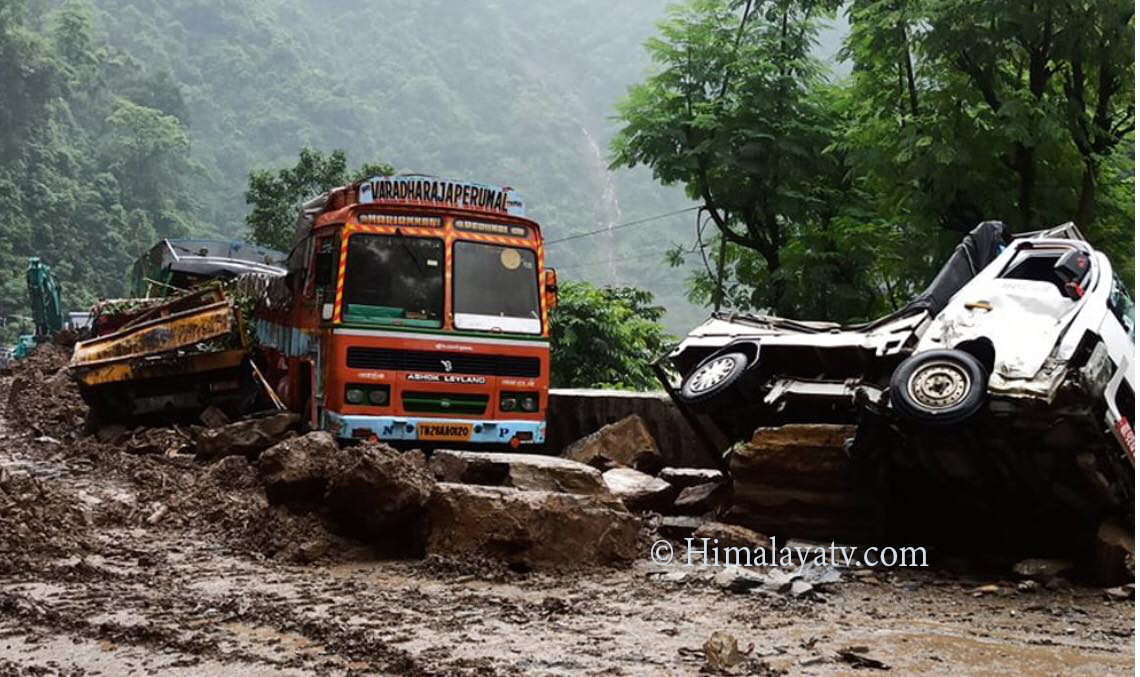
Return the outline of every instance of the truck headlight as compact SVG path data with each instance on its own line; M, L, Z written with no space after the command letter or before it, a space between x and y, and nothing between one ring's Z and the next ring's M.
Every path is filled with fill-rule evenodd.
M347 386L345 393L345 401L350 404L362 404L365 399L365 393L363 389L355 386Z
M538 398L532 394L525 394L520 401L522 411L529 412L536 412L538 409Z
M503 395L500 400L500 409L503 411L513 411L518 407L518 402L514 395Z
M388 386L383 386L381 387L371 389L368 394L368 400L371 405L382 406L388 404L389 394Z

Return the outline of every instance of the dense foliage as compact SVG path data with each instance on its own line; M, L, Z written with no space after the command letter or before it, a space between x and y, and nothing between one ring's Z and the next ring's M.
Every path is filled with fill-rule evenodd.
M559 301L551 317L551 334L552 347L551 379L553 387L603 387L646 390L660 387L649 365L664 351L671 338L663 332L660 321L665 309L653 304L652 294L636 288L598 288L586 282L570 281L561 283Z
M90 7L74 2L35 17L23 0L0 1L0 247L0 318L23 317L29 314L24 274L28 255L41 255L64 282L65 302L69 307L88 303L98 296L116 296L125 292L127 264L159 237L187 233L191 230L194 203L186 178L197 170L188 155L190 140L185 121L186 107L178 88L167 77L153 73L128 56L93 39Z
M250 238L255 242L288 253L291 249L298 212L305 201L326 191L353 181L374 176L394 174L391 165L369 163L350 174L347 169L346 153L339 149L326 156L312 149L302 149L295 166L276 171L264 170L251 171L245 197L252 209L246 217Z
M400 172L414 171L515 186L551 239L688 206L681 191L661 188L644 169L608 173L602 149L612 132L611 105L642 73L646 62L639 47L668 0L577 0L569 3L487 0L360 5L342 0L0 0L0 146L1 314L28 314L21 284L25 256L40 255L62 275L67 308L122 293L126 267L136 253L163 235L247 236L245 192L251 170L293 167L303 147L326 154L343 147L348 168L383 160ZM654 287L679 327L701 315L685 301L679 274L628 254L660 260L665 243L689 235L692 221L684 215L549 248L546 260L570 277Z
M1134 124L1133 3L1120 0L1078 5L1067 2L1004 3L985 0L857 0L844 6L852 28L844 49L854 73L839 84L825 79L810 46L822 19L840 3L814 0L691 0L674 7L646 47L657 68L617 106L623 126L611 144L615 166L647 165L665 184L680 184L703 205L702 216L711 226L702 268L690 278L690 294L696 301L740 309L769 309L787 315L845 320L864 318L896 308L923 286L961 236L983 219L1002 219L1021 232L1073 221L1111 257L1130 285L1133 273L1133 132ZM680 248L671 254L674 262L686 259Z

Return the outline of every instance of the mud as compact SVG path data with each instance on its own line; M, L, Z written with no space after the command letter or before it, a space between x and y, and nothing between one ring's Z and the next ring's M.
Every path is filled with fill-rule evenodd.
M1011 574L946 568L845 571L840 579L799 595L759 588L747 593L730 592L713 579L720 569L653 565L647 556L628 568L520 574L495 561L476 558L385 560L364 545L336 534L321 517L268 505L252 464L236 456L209 464L197 461L177 440L191 431L124 431L101 436L85 429L83 403L55 376L62 359L48 350L0 382L0 403L13 402L0 422L0 675L239 674L262 675L357 674L637 674L696 674L706 664L706 645L718 630L732 636L739 648L729 661L737 674L856 672L880 663L904 674L921 671L960 674L1026 672L1103 675L1131 673L1134 660L1134 602L1060 580L1022 592ZM144 452L130 440L147 439Z

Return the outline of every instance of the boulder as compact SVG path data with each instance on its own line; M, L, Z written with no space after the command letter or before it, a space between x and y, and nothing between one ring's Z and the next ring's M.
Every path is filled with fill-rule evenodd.
M435 487L435 481L428 468L386 445L372 444L345 449L330 473L324 499L334 518L349 532L372 543L402 551L417 551L420 545L415 537L419 532L419 521Z
M708 468L687 468L667 467L656 473L658 477L668 482L675 487L682 490L689 487L709 483L717 483L725 480L725 476L720 470Z
M760 548L768 549L772 546L769 537L745 527L717 522L707 522L699 527L693 532L692 537L695 541L708 537L709 543L719 548L737 548L741 547L753 550Z
M674 489L668 482L630 468L619 467L606 471L603 475L603 479L610 492L622 501L627 508L634 511L660 510L669 505L674 495Z
M437 450L432 455L430 466L437 480L443 482L512 487L523 490L552 491L606 497L610 494L598 470L585 464L558 457L526 454Z
M562 453L562 457L590 465L604 471L616 467L629 467L651 474L656 473L663 465L657 445L640 416L630 415L570 444Z
M335 440L329 432L315 431L278 443L260 454L258 465L268 500L272 503L302 503L319 501L324 494L333 462L341 452Z
M195 452L198 457L209 460L231 455L243 455L253 459L263 451L279 442L289 435L300 420L297 414L288 411L268 416L236 422L217 428L204 429L198 435L195 446Z
M683 488L673 503L672 512L678 514L698 515L718 510L728 497L730 486L724 482L712 482Z
M591 565L625 563L645 555L640 542L641 522L625 510L615 509L595 496L542 491L525 491L512 488L448 483L439 483L427 506L425 548L428 555L470 557L474 555L496 558L518 569L563 569Z

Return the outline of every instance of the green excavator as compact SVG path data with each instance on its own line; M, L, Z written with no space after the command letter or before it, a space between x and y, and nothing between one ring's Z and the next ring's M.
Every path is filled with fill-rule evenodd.
M21 360L38 344L48 341L54 333L64 329L67 318L61 307L60 290L59 285L49 266L36 257L29 257L26 273L26 281L34 328L34 333L20 335L16 345L10 349L10 357Z

